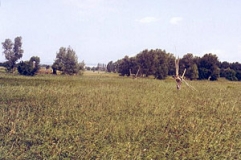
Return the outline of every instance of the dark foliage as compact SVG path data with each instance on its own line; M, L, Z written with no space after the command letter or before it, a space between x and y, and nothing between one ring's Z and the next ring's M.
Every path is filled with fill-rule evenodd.
M27 76L34 76L40 68L39 62L40 64L40 58L38 57L31 57L29 61L22 61L17 65L17 69L19 73L19 74Z

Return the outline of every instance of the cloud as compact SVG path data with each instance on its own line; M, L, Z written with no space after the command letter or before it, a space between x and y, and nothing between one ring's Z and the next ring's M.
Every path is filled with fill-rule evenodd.
M183 19L182 17L172 17L169 22L172 24L176 25L180 23Z
M150 23L158 21L158 19L154 17L145 17L143 18L135 21L137 21L141 23Z

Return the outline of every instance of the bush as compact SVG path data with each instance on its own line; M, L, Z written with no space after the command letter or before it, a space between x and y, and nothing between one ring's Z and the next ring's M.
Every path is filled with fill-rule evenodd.
M31 57L29 61L21 61L18 65L17 69L19 73L19 74L27 76L34 76L40 68L39 61L40 63L40 61L39 57Z

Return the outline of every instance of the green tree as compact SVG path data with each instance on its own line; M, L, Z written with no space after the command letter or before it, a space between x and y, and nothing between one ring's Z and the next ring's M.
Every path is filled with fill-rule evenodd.
M230 63L229 63L226 61L222 62L221 61L219 67L220 69L220 77L226 77L226 76L225 73L226 75L226 71L229 67L230 69Z
M136 56L137 62L139 65L141 69L141 74L144 74L147 78L152 72L152 67L151 65L153 61L152 60L151 56L150 55L149 57L150 53L147 49L145 50L144 50Z
M226 69L230 67L230 63L226 62L228 61L223 61L225 62L220 63L220 69L223 69L221 68Z
M129 70L130 68L130 58L127 56L126 56L118 62L118 72L121 76L125 76L125 75L129 76L130 74Z
M140 73L138 71L140 68L136 60L136 57L131 57L129 60L129 69L130 69L132 74L136 74L137 72Z
M114 66L113 61L110 61L107 65L107 72L114 72Z
M239 79L236 77L236 73L235 70L228 68L226 69L225 69L224 73L225 71L225 78L231 81L236 81Z
M14 41L14 45L10 39L6 39L3 43L2 41L3 50L4 48L3 54L4 54L7 61L6 64L6 68L8 72L13 72L14 70L15 65L16 67L16 63L21 57L22 59L23 54L24 50L23 52L22 45L22 37L16 37Z
M192 80L197 79L199 78L199 74L197 65L195 63L193 64L187 69L188 77L189 78Z
M32 56L34 57L31 57L29 61L22 61L17 65L17 69L19 73L19 74L27 76L34 76L40 68L40 58L36 56Z
M240 80L241 82L241 71L236 71L236 76L239 82Z
M192 53L187 53L187 54L183 56L184 57L180 59L180 68L184 68L183 69L191 67L194 63L194 57Z
M78 60L78 58L75 52L72 48L68 47L68 48L61 47L56 55L56 57L55 61L52 66L53 70L53 73L56 73L56 70L62 71L62 74L66 74L71 75L78 73L79 69Z
M124 76L125 75L130 76L130 70L132 74L136 74L138 70L139 71L138 73L147 77L151 75L155 76L158 79L163 79L170 73L174 73L175 71L175 65L168 65L170 64L174 64L175 59L173 55L169 53L168 52L167 54L165 50L158 49L154 50L149 50L149 51L146 49L141 52L134 57L129 58L128 56L127 56L120 60L114 63L115 67L115 71L116 69L120 75ZM110 65L113 63L109 63L108 65L108 69L110 69Z
M241 64L239 62L235 62L235 63L230 64L230 68L236 71L241 71Z
M236 76L237 80L241 81L241 64L239 62L235 62L235 63L230 64L230 69L234 70L236 72Z
M198 69L199 67L199 79L209 79L210 77L210 80L217 80L220 75L220 70L218 66L219 63L218 58L216 55L209 53L210 54L206 54L201 58L200 59Z
M164 51L160 49L156 49L154 53L155 53L153 57L152 55L154 62L154 67L152 68L153 74L158 79L162 79L166 78L166 75L167 77L169 71L169 67L168 62L169 64L169 58L170 58L168 54L167 54L164 49Z
M119 73L119 65L121 61L122 60L117 60L117 61L113 63L114 67L114 73Z
M211 70L210 80L214 80L212 81L218 80L218 79L220 76L220 69L217 65L213 65L210 70Z
M195 80L196 78L193 77L194 70L193 69L195 68L190 68L195 64L194 62L194 58L193 54L189 53L187 53L187 54L183 56L184 57L180 59L180 64L179 68L180 66L179 71L180 69L179 73L180 72L179 74L182 74L184 70L185 68L186 70L185 77L192 79L194 78Z
M168 75L171 75L172 76L176 74L175 71L175 56L173 54L169 53L167 53L167 59L168 63L167 61L168 67Z
M209 78L211 74L209 69L203 68L200 67L199 69L198 67L199 79L208 79Z
M157 79L162 79L166 78L166 77L168 74L168 67L165 65L159 65L156 71L155 76Z
M83 61L79 63L79 70L80 70L84 71L85 69L85 62Z
M38 56L34 56L30 58L29 62L32 67L33 67L33 71L32 71L35 75L37 72L40 68L40 58Z
M147 78L150 75L154 75L156 76L157 71L158 73L159 63L159 54L158 56L160 50L149 50L148 52L147 48L145 51L144 49L141 53L137 54L136 59L136 63L137 61L138 66L140 66L141 70L141 74L144 74Z

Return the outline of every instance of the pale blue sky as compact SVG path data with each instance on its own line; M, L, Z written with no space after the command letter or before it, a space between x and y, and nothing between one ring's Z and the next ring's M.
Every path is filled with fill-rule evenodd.
M187 53L192 53L197 56L202 56L206 53L212 53L217 55L220 61L237 62L241 62L241 0L1 0L0 13L0 41L2 42L8 38L14 40L15 37L22 36L24 53L23 60L27 60L32 56L39 56L43 64L52 64L60 47L66 47L71 46L76 52L80 61L84 60L87 65L102 63L107 63L112 60L115 61L122 58L126 55L131 56L135 55L145 49L164 49L168 52L180 57ZM0 62L5 61L5 57L0 54Z

